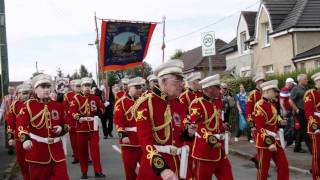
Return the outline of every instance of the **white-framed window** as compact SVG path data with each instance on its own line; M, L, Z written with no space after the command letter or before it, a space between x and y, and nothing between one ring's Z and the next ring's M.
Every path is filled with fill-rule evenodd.
M314 61L315 67L316 68L320 68L320 60L316 60Z
M266 65L268 66L263 66L263 70L265 74L270 74L274 73L273 65Z
M264 45L265 47L270 45L270 37L269 35L270 31L269 24L267 23L263 23L262 25L261 23L262 30L262 34Z
M246 71L241 71L241 72L240 76L243 77L250 77L251 75L251 70L244 70Z
M300 70L305 70L305 62L301 62L299 66Z
M285 73L293 71L292 70L291 65L287 65L285 66L284 67L284 71Z
M248 47L246 43L245 44L246 38L246 32L244 31L245 32L241 32L240 35L240 44L241 48L240 46L241 50L241 54L242 54L249 49L248 48Z

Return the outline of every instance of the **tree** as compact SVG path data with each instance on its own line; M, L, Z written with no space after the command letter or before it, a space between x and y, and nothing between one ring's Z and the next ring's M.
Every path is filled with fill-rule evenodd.
M57 77L63 77L63 73L60 67L57 69Z
M81 65L80 68L79 72L80 76L80 78L87 77L88 77L89 74L87 68L83 65Z
M180 59L184 53L185 52L180 49L176 49L174 54L169 58L172 59Z
M80 79L80 75L76 69L75 71L71 76L72 81L73 80L76 79Z

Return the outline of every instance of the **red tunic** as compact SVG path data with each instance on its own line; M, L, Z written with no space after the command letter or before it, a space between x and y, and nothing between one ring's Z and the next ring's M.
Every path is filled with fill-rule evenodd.
M122 90L118 92L115 94L115 101L113 102L116 102L121 98L126 95L128 94L124 91Z
M75 128L76 126L76 122L73 118L70 112L71 101L72 102L74 98L74 96L77 94L73 91L71 91L69 92L64 95L63 106L66 113L66 117L65 117L67 122L68 122L71 128Z
M17 116L24 105L24 102L19 100L17 100L13 102L10 108L10 110L7 116L7 133L9 134L8 139L11 139L16 138L14 139L19 140L18 135L18 130L16 124Z
M86 96L81 94L76 94L73 99L71 103L70 110L70 112L72 116L76 121L76 131L79 132L87 132L94 131L94 125L93 121L85 121L81 122L79 121L80 117L92 117L92 118L100 113L104 113L105 109L104 105L99 97L95 95L90 94Z
M246 109L246 115L248 123L251 128L255 126L254 121L254 107L255 105L262 97L261 91L258 89L256 89L250 92L248 98L247 96Z
M307 131L309 134L313 134L316 129L320 129L320 106L320 92L319 90L311 89L306 92L304 98L304 108L306 117L308 122Z
M281 146L280 141L271 136L266 132L268 131L275 133L276 135L279 129L281 117L279 116L274 102L263 98L257 102L254 109L254 121L256 126L257 132L256 141L256 147L258 148L262 148L267 149L268 147L267 143L266 145L266 137L270 138L272 144L276 143L280 148Z
M159 175L162 170L168 168L177 174L179 173L179 167L180 163L179 156L156 151L155 145L163 146L166 145L170 145L178 147L178 148L183 146L184 142L182 137L184 130L181 125L186 118L187 114L186 113L185 106L178 100L180 99L166 100L166 96L161 96L161 92L157 94L153 92L142 97L136 102L135 117L137 124L138 137L142 150L142 154L139 174L138 175L138 179L161 179Z
M18 135L22 142L30 138L30 133L43 138L54 138L59 137L63 135L67 132L69 128L64 118L64 112L63 107L60 103L53 101L44 102L35 99L31 99L25 102L25 106L23 106L19 114L17 119ZM26 161L29 162L43 164L48 164L52 161L57 162L65 161L65 157L63 149L62 141L56 142L58 143L48 144L44 143L31 139L32 143L32 147L30 151L26 151ZM57 125L63 126L63 130L60 135L56 135L56 134L52 132L52 128Z
M120 99L119 99L115 105L114 110L114 122L120 138L118 143L122 146L140 147L138 140L137 134L138 133L131 130L127 130L130 128L136 129L136 121L135 121L133 112L134 108L135 101L127 96L124 96ZM120 140L124 137L128 137L130 140L130 144L125 144Z
M207 161L218 161L224 158L224 145L223 147L224 142L223 140L219 140L222 146L218 148L214 148L208 143L208 139L209 135L220 134L224 134L225 131L223 126L222 115L222 106L223 108L222 100L219 98L211 102L207 97L202 97L200 98L196 98L191 104L189 108L190 118L190 122L198 124L197 134L194 143L192 153L193 158L200 160Z
M189 107L191 103L195 98L202 97L203 95L204 94L200 91L193 91L193 90L189 88L187 89L180 95L179 99L185 104L186 104L187 107Z

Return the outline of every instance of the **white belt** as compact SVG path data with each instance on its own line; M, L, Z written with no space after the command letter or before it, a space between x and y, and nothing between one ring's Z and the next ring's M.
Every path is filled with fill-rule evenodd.
M314 115L318 117L320 117L320 112L314 112Z
M52 138L49 137L49 138L40 137L40 136L30 133L30 137L38 142L40 142L48 144L53 144L58 142L62 140L61 139L60 137Z
M93 121L94 123L94 131L98 131L99 123L100 118L97 116L93 116L95 117L81 117L81 122L80 123L84 121L91 122Z
M163 145L165 146L158 145L154 145L158 152L165 153L172 155L180 155L180 167L179 174L180 178L185 179L186 179L187 170L188 166L188 158L190 149L188 145L185 145L180 148L177 147L172 145Z
M127 127L126 126L125 131L132 132L137 132L137 127Z
M266 133L270 136L271 136L276 139L279 140L279 138L277 134L277 133L267 130L266 129Z
M219 140L224 140L225 138L225 134L211 134L214 136ZM196 137L201 138L200 134L196 132L195 135Z
M93 121L94 121L94 118L92 117L81 117L81 121L90 121L88 122Z

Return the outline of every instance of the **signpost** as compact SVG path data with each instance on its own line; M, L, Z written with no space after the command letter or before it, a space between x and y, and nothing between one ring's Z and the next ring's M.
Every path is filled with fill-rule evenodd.
M213 31L209 32L202 33L201 41L202 45L202 56L204 57L208 56L209 62L209 75L212 75L212 63L211 56L215 55L216 54L215 39L215 35Z

